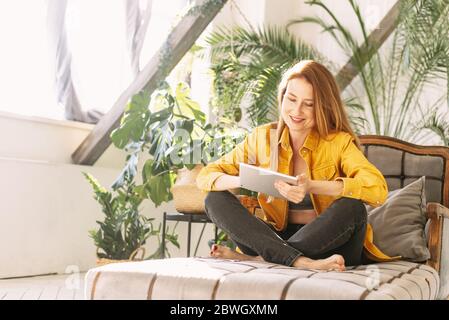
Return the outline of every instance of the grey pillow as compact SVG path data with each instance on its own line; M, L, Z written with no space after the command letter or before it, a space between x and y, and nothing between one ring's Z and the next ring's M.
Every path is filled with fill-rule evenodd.
M374 244L383 252L390 256L395 256L400 255L403 259L418 262L424 261L430 258L430 253L427 247L427 243L424 231L426 222L425 213L426 206L425 189L425 175L415 181L400 189L389 192L387 199L382 206L375 208L367 206L368 216L368 222L372 225L374 236Z

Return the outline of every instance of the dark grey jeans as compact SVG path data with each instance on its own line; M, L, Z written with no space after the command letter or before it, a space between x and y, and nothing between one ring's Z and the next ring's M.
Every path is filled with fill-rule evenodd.
M288 224L285 230L278 232L274 227L251 214L247 210L233 194L228 191L210 191L205 200L206 215L233 240L243 253L253 256L259 255L266 261L290 266L301 255L314 259L326 258L333 254L339 254L344 257L346 266L358 265L362 263L362 255L367 223L367 214L365 206L361 200L343 197L336 200L314 220L306 225L300 224Z

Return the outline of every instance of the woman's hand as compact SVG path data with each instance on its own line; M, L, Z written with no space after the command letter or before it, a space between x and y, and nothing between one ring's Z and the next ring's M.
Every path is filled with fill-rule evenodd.
M290 201L296 203L298 203L302 201L306 193L310 191L310 180L304 173L297 176L297 185L292 185L280 180L278 180L274 183L274 187L279 191L279 193Z

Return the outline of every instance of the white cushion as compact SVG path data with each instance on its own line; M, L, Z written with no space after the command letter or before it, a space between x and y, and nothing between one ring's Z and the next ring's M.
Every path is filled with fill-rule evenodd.
M438 273L432 268L423 264L404 261L381 263L351 267L343 272L330 271L326 272L308 269L300 269L264 262L225 260L221 259L193 257L195 258L176 258L111 264L89 270L86 275L85 288L85 299L200 299L204 300L223 299L380 299L436 299L439 286Z

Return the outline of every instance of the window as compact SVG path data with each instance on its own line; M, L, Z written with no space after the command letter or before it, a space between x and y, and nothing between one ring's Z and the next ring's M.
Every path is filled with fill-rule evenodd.
M129 57L126 47L126 20L125 2L121 0L69 0L67 5L66 20L67 38L72 57L72 77L80 102L84 109L97 109L104 112L109 110L122 92L127 88L132 78ZM15 113L59 119L63 119L64 111L62 107L57 105L53 89L54 73L54 62L49 51L47 28L47 8L48 4L46 0L5 0L0 2L0 39L2 39L2 50L0 56L0 83L1 87L0 110ZM152 14L141 56L141 67L142 69L165 39L176 17L187 4L189 0L153 0Z

